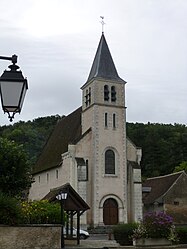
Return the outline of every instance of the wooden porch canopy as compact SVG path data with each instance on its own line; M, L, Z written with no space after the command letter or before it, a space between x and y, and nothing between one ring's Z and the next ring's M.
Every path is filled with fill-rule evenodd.
M63 206L65 211L67 215L66 230L67 238L72 239L73 237L73 218L76 214L77 216L77 244L81 243L80 242L79 236L80 224L80 216L87 210L91 208L88 205L81 197L73 188L69 183L66 183L66 184L56 188L51 189L49 193L42 199L45 199L49 201L49 202L58 201L56 198L57 195L62 192L66 192L67 194L67 198L64 202ZM70 230L70 234L68 234L69 232Z

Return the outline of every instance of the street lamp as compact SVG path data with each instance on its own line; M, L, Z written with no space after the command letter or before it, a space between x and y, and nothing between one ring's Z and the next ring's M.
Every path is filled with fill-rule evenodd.
M57 198L60 202L61 206L61 225L62 223L61 230L61 249L65 247L64 238L64 200L68 199L67 198L67 193L65 192L61 192L56 196L56 200Z
M12 57L0 56L0 59L4 60L8 60L12 61L12 65L9 65L10 70L5 70L1 76L0 79L0 91L2 106L3 111L7 113L8 113L8 117L10 120L10 122L13 121L14 115L21 112L22 107L26 92L28 88L28 84L27 79L23 77L21 70L17 71L19 67L20 66L16 65L17 61L17 57L16 55L12 55Z

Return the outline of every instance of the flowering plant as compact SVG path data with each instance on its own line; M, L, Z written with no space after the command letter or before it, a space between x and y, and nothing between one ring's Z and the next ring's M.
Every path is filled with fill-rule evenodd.
M54 204L50 203L46 200L41 200L39 201L35 201L29 202L25 201L21 203L22 213L23 219L23 223L30 224L44 224L53 223L57 224L61 223L61 212L60 205L57 203Z
M132 236L134 240L142 238L165 238L174 241L176 238L175 230L172 217L163 212L150 212L146 214L145 215L143 220L133 232L133 236Z
M138 223L137 229L136 227L133 231L132 239L134 240L142 238L147 238L148 236L147 230L146 229L141 222L139 225Z
M169 234L170 234L171 228L173 224L173 218L165 213L163 212L150 212L146 214L145 214L143 222L143 224L148 233L148 237L153 238L168 238Z

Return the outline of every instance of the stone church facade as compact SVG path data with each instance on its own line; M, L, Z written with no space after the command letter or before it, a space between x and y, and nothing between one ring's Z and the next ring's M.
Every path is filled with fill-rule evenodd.
M70 183L71 185L89 205L90 209L82 218L81 223L90 226L111 225L133 221L137 221L142 218L142 196L141 173L140 163L141 157L141 149L136 147L126 134L125 81L119 77L105 38L103 32L101 37L88 79L85 84L81 87L82 93L82 106L58 122L55 128L47 142L36 164L33 169L34 182L31 187L29 194L29 198L33 200L37 199L41 199L53 188L58 187L66 183Z

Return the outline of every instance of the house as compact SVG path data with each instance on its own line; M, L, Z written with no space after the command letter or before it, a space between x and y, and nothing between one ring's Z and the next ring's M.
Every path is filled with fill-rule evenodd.
M182 223L187 222L187 175L184 170L179 172L166 175L152 178L148 178L142 185L143 195L143 200L144 212L155 211L164 211L172 215L176 223Z
M78 108L58 122L46 144L33 169L34 182L30 188L29 199L34 200L41 199L48 194L50 190L58 187L64 184L69 183L88 204L90 208L81 218L81 223L90 226L95 226L112 225L120 223L126 223L130 221L137 221L142 218L142 196L141 173L140 163L141 159L141 149L136 147L134 143L127 138L126 133L125 81L119 77L107 43L103 32L102 33L93 63L87 81L81 86L82 94L82 106Z

